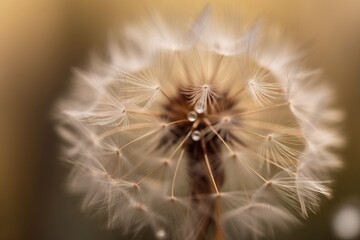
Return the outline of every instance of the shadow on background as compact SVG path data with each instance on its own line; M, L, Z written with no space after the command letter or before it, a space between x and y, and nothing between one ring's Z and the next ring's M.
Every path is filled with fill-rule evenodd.
M85 67L90 51L105 52L109 30L121 29L121 25L142 18L145 1L46 0L19 1L3 0L0 5L0 239L74 240L89 239L128 239L118 231L106 231L103 222L98 218L94 219L79 211L80 198L68 195L65 186L68 169L58 158L57 139L51 119L53 105L62 92L66 91L73 66ZM316 215L311 216L304 226L278 239L335 239L331 229L331 219L335 211L342 203L354 198L360 198L360 109L360 24L360 1L311 0L297 1L278 0L272 1L249 1L227 1L231 6L235 6L247 17L264 16L266 20L278 24L298 42L312 40L315 59L317 64L324 69L330 83L337 91L339 98L339 106L348 113L344 132L349 142L343 153L346 165L344 171L338 174L335 195L333 201L324 201L320 212ZM207 1L167 1L154 0L151 6L148 2L146 7L164 10L170 9L184 12L185 16L194 17L201 9ZM216 1L212 1L214 7L220 6Z

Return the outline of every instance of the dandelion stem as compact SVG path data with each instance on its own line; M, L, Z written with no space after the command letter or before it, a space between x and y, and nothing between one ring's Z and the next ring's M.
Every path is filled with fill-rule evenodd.
M215 224L214 235L214 240L225 240L224 231L220 223L220 217L221 213L220 204L220 199L217 199L215 209L216 207L216 218L217 220Z
M238 96L240 94L245 90L245 87L242 87L241 89L236 92L233 96L229 97L229 100L234 100L234 98Z
M154 130L142 135L139 137L129 142L120 148L119 151L121 151L125 148L134 143L152 134L160 130L158 129L156 129Z
M263 177L262 177L260 173L259 173L255 170L248 164L244 162L243 161L244 165L245 165L260 178L266 183L269 181L267 180Z
M175 182L177 175L178 170L182 157L184 153L184 150L182 149L178 160L176 166L172 182L171 192L171 196L173 199L174 195L174 190Z
M234 152L225 141L220 135L214 128L211 123L207 118L204 118L204 121L206 124L212 131L222 142L230 152L232 154L234 154Z
M214 223L214 240L222 240L224 239L224 235L223 230L220 224L221 207L219 198L216 198L215 203L214 212L216 219ZM201 146L204 153L204 157L205 161L208 171L210 177L215 191L217 197L221 195L219 191L215 180L213 174L210 164L207 152L205 141L203 138L201 141Z
M171 159L176 153L183 145L188 139L191 135L192 131L190 131L185 137L182 141L178 146L169 157Z
M168 158L171 159L176 153L179 149L186 141L191 135L192 131L190 131L182 141L179 145L171 154ZM148 160L148 158L145 158L137 164L136 165L133 169L123 176L121 178L123 179L130 175L131 174L138 168Z
M160 92L166 97L169 102L172 102L172 99L161 89L160 88Z
M213 184L214 189L217 195L219 195L219 191L218 190L217 185L214 178L210 164L207 153L206 145L204 139L202 139L201 142L201 146L204 153L204 157L205 161L210 177Z
M265 182L268 182L268 180L267 180L263 177L262 177L260 173L259 173L255 170L248 164L244 161L244 162L241 163L243 164L247 167L253 172L260 178ZM280 166L279 166L279 167L283 168ZM234 154L233 152L232 155ZM245 149L247 149L246 147Z

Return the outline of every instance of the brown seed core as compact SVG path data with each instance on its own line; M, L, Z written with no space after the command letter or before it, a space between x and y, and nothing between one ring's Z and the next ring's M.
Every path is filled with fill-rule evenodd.
M220 210L218 202L219 198L211 198L210 196L217 193L218 189L223 185L225 177L221 156L222 156L222 142L220 138L231 145L231 141L242 142L230 134L222 136L223 133L219 132L214 133L214 128L210 128L221 121L220 117L222 113L231 111L235 104L234 99L227 96L227 94L217 94L219 97L214 105L208 106L204 112L197 113L196 119L189 118L189 114L194 112L194 105L190 104L189 97L180 93L163 106L164 114L161 116L164 121L172 122L184 119L190 120L171 126L170 131L177 138L165 137L161 140L160 145L163 146L174 144L185 137L190 132L198 134L195 138L190 138L184 143L183 148L187 155L188 175L190 180L193 209L198 209L199 205L204 211L197 211L194 215L194 221L204 223L196 233L196 239L203 239L211 226L213 226L215 231L218 224L218 220L216 216ZM210 166L206 165L205 156L208 158L208 162Z

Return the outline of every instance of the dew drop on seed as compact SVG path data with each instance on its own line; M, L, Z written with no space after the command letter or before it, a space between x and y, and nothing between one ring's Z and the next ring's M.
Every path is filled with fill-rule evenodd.
M156 238L159 239L165 239L166 235L166 234L165 230L161 229L157 231L156 234Z
M197 113L194 111L190 111L187 115L187 117L190 122L194 122L197 118Z
M198 101L195 106L195 111L200 114L204 112L205 110L205 103L201 101Z
M192 132L191 136L192 140L197 141L201 140L200 139L200 131L196 130Z

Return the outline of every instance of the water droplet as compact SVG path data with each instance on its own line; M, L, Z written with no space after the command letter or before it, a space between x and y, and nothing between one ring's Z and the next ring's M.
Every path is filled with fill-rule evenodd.
M200 139L200 131L196 130L192 132L191 137L194 141L199 141Z
M204 112L205 110L205 103L201 101L198 101L195 106L195 111L200 114Z
M190 111L187 115L187 117L190 122L194 122L197 118L197 113L194 111Z
M156 234L156 238L159 239L165 239L166 235L166 234L165 230L161 229L157 231Z

